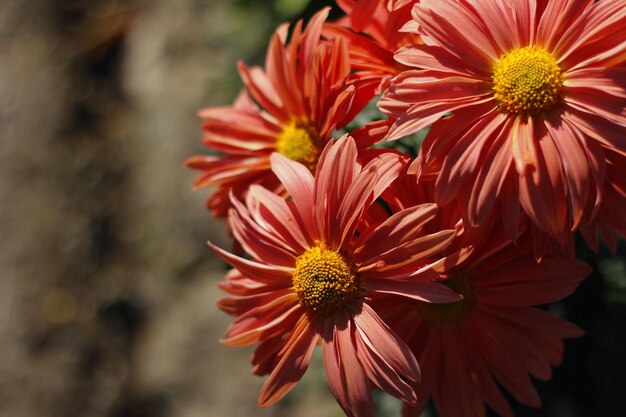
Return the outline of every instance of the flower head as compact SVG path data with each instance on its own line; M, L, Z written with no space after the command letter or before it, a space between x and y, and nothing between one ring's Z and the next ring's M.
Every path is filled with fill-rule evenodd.
M301 22L297 23L287 43L287 25L280 26L270 42L264 69L239 63L239 72L246 88L233 106L215 107L202 110L199 114L203 119L204 145L223 154L216 156L196 156L187 161L187 166L202 171L195 183L195 187L218 186L207 202L216 217L224 216L230 206L228 195L231 191L240 198L245 195L250 184L260 184L278 193L285 193L270 167L270 155L275 151L314 170L323 148L332 137L333 130L344 128L374 96L374 87L351 80L349 56L345 41L340 39L322 40L319 34L330 9L326 8L315 15L303 31ZM358 141L360 147L367 147L371 142Z
M502 207L505 226L515 237L520 207L533 223L533 228L555 240L565 249L572 244L572 230L594 227L586 233L591 236L606 223L615 224L615 219L609 219L607 204L618 204L622 212L626 210L626 201L618 190L625 190L626 178L606 175L612 161L626 154L626 42L624 38L626 23L626 1L555 0L550 2L530 0L463 2L452 0L423 0L412 8L415 27L425 43L403 47L396 55L398 62L422 69L407 71L396 77L378 106L394 120L388 138L395 139L433 124L413 169L421 177L437 176L436 199L443 204L459 198L466 217L472 225L482 224L496 207Z
M234 235L252 259L238 257L212 245L214 251L236 269L222 286L233 295L222 300L219 306L236 317L228 331L225 343L235 346L260 343L253 357L254 373L269 375L258 400L261 405L269 405L280 399L295 385L307 368L315 345L321 340L325 370L331 391L349 416L373 416L371 388L378 387L407 402L415 404L418 398L409 383L419 380L418 364L403 341L390 330L369 305L375 294L390 294L430 302L456 302L460 297L445 286L432 281L435 266L446 259L436 256L453 241L456 233L454 229L438 230L429 234L421 232L438 211L434 204L415 206L401 211L375 226L368 227L361 221L367 210L405 167L406 160L396 152L382 152L363 167L357 161L357 146L352 138L344 138L327 144L321 156L315 176L303 165L276 153L271 158L272 168L292 198L286 200L259 186L252 186L244 204L233 198L230 222Z
M527 233L523 233L517 246L513 246L505 235L495 230L485 239L475 234L481 241L476 241L471 256L441 273L441 277L449 288L462 295L463 299L455 303L431 305L412 300L402 301L389 296L378 297L373 304L382 317L410 346L422 366L422 380L414 386L422 395L417 406L405 405L404 417L419 416L428 398L432 397L441 417L485 417L487 405L502 416L512 417L512 411L498 386L508 391L520 402L532 407L540 407L540 399L532 384L530 376L547 381L552 375L551 367L560 364L563 348L563 338L579 337L583 332L572 324L548 312L533 306L557 301L572 293L580 281L589 274L590 268L582 262L573 263L559 258L544 258L540 264L535 261ZM465 245L471 242L471 236L465 236Z

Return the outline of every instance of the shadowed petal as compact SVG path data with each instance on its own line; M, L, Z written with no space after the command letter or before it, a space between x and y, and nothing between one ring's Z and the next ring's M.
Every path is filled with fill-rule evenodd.
M341 328L336 327L326 328L323 340L323 356L325 369L330 390L346 414L350 417L374 417L374 408L371 396L371 388L367 376L355 354L355 349L352 339L353 325L345 312L337 315L339 319L335 321L342 324ZM332 332L332 339L328 338Z
M458 301L463 297L441 284L427 281L380 279L370 278L363 281L363 287L371 292L397 295L425 302L434 303L450 303Z
M432 39L449 53L462 59L469 65L483 71L489 71L490 63L499 58L499 53L494 47L494 43L490 36L484 32L482 22L469 10L461 2L448 0L422 0L413 10L415 19L419 25L428 35Z
M278 153L273 153L270 160L273 171L279 179L291 197L300 214L305 225L310 234L315 235L313 216L314 201L313 196L314 179L312 174L305 166L290 159Z
M264 339L273 337L285 332L285 329L291 328L302 315L302 309L296 302L292 294L281 296L264 306L257 307L239 316L229 327L226 334L226 338L222 340L223 343L232 346L243 346L252 344Z
M433 219L437 212L437 206L434 204L423 204L421 205L407 208L398 212L391 216L369 233L361 236L357 241L353 253L359 256L359 261L363 264L370 264L369 260L389 250L392 246L401 244L413 238L422 229L425 224ZM389 243L394 241L393 245Z
M419 381L420 377L420 373L418 364L413 354L403 340L398 337L379 317L373 309L368 304L363 304L361 312L353 317L354 322L358 335L363 341L372 354L376 355L393 370L406 379L410 381Z
M291 284L291 277L293 273L293 268L281 266L266 265L237 256L225 251L209 242L208 244L215 252L220 257L245 275L269 284L277 283L278 284L282 283L287 286Z
M247 203L250 210L250 214L253 219L274 235L281 239L294 250L298 253L301 253L313 244L313 238L307 234L305 228L300 224L304 221L300 218L300 213L282 197L261 186L252 185L249 190Z
M264 407L271 405L282 398L291 390L300 379L306 370L311 359L318 337L311 324L307 316L303 315L300 319L291 333L283 349L277 355L280 359L269 376L262 388L259 397L259 405Z

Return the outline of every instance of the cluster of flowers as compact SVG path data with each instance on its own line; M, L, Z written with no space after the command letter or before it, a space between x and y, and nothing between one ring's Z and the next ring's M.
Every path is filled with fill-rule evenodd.
M328 23L328 9L321 10L306 24L280 25L270 42L264 68L238 65L245 88L233 105L202 110L204 143L221 155L190 157L187 166L201 171L196 187L217 186L207 203L214 216L226 218L238 249L233 253L210 244L214 252L233 267L220 287L229 294L218 306L235 317L223 342L234 347L259 343L251 359L255 375L269 375L258 398L261 406L271 405L288 393L306 371L316 346L320 344L329 388L347 416L373 416L372 389L380 389L404 401L403 416L417 416L430 397L442 417L486 416L486 405L502 416L513 416L502 389L524 404L538 408L541 403L530 377L547 380L562 357L563 339L582 335L578 327L536 306L564 299L590 272L590 267L574 258L573 242L576 231L597 251L599 235L610 249L616 246L616 235L626 234L626 0L336 0L346 16ZM416 159L388 145L430 127ZM345 132L357 115L379 95L380 118Z

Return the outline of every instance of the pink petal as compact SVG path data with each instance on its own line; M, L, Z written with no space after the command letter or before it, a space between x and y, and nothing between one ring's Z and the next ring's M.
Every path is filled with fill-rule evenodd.
M594 87L569 87L565 97L565 102L583 111L603 117L616 125L616 129L620 129L626 132L626 107L624 104L626 97L621 97L612 95L607 92Z
M585 67L572 71L568 71L567 76L564 82L564 86L568 92L573 88L593 88L614 96L622 98L626 98L626 67L622 67L604 68L606 67L592 68Z
M571 230L571 223L562 172L562 165L557 150L551 137L548 133L544 123L536 123L534 134L539 151L536 169L519 177L519 189L521 206L531 219L541 230L557 239L565 232Z
M466 65L465 61L458 57L449 53L443 48L439 46L418 44L410 44L402 47L395 53L394 58L402 64L422 69L444 73L450 73L449 76L458 76L460 75L477 77L481 79L489 79L491 73L479 71L476 68Z
M309 318L305 315L300 319L291 333L284 347L277 355L280 359L261 389L258 402L260 406L265 407L273 404L286 395L295 385L300 379L308 367L315 347L317 343L318 337L312 326L309 322Z
M535 308L520 307L512 308L490 307L486 306L486 310L502 319L511 323L511 325L515 323L523 323L526 327L531 328L537 333L552 337L561 338L575 338L584 335L584 331L574 324L567 321L551 313Z
M472 333L476 351L480 352L482 358L488 365L491 371L499 382L509 391L514 395L517 400L532 407L538 408L541 404L538 394L534 388L527 373L515 362L515 358L509 354L502 348L497 340L493 339L493 335L480 325L478 319L468 324L468 333Z
M221 342L230 346L244 346L253 344L267 338L271 338L284 333L286 329L290 329L302 315L303 311L301 307L293 295L285 295L278 298L264 306L257 307L237 317L227 330L226 337Z
M394 245L399 245L416 236L423 227L434 218L437 212L437 205L433 204L423 204L421 205L407 208L398 212L391 216L369 233L361 235L356 242L353 254L358 257L361 264L369 264L371 259L393 248ZM393 246L390 242L394 242Z
M305 113L299 89L295 67L294 60L287 56L283 42L280 35L277 30L271 40L267 52L265 66L268 77L285 103L285 107L292 110L295 114L304 115Z
M586 153L584 149L585 141L581 133L577 130L571 128L569 124L564 123L560 119L556 120L548 120L546 126L558 150L563 166L563 172L567 185L567 189L570 202L570 207L573 224L572 225L571 231L577 229L583 218L585 208L588 202L588 197L593 190L591 182L593 178L589 167Z
M570 105L564 108L563 119L570 123L576 128L591 138L597 141L606 147L614 149L626 155L626 141L622 140L626 134L625 129L601 117L576 107Z
M186 161L186 165L191 168L203 171L199 177L194 183L194 189L227 183L231 181L239 179L246 175L253 176L268 170L269 166L268 159L266 155L253 156L255 157L244 158L237 156L226 156L222 157L214 156L198 156L190 158Z
M275 367L278 361L277 356L278 352L282 350L286 343L282 335L278 335L272 338L268 338L261 341L253 353L250 360L253 365L253 369L252 370L253 374L261 376L269 374Z
M535 142L533 125L535 120L532 118L524 119L520 117L516 117L511 128L511 146L512 154L515 164L516 169L518 174L523 175L529 170L537 169L537 152Z
M304 33L303 40L299 50L300 65L306 68L308 66L315 51L318 46L323 24L327 18L331 7L324 7L311 18ZM291 43L294 44L293 38Z
M514 12L509 6L501 0L494 0L490 2L480 1L471 1L470 3L476 11L477 15L484 25L484 29L488 31L499 51L507 52L516 47L520 46L519 35L512 30L516 25L516 17Z
M537 31L537 39L539 43L544 45L549 50L554 50L555 46L563 36L563 33L572 26L572 25L589 6L594 0L549 0L540 20Z
M447 229L407 241L402 243L395 247L391 248L377 256L370 258L364 263L364 267L381 262L384 264L376 269L376 274L381 277L398 277L402 276L407 277L416 276L423 273L421 270L430 258L438 254L450 245L454 240L457 234L455 230Z
M337 215L338 225L329 222L330 227L330 240L334 248L342 247L343 243L353 238L358 220L362 217L365 210L374 200L372 190L372 186L376 182L378 174L374 166L368 169L363 171L356 179L341 202Z
M293 273L293 268L281 266L266 265L237 256L225 251L209 242L207 243L216 253L220 257L231 265L239 270L243 274L256 280L270 284L283 284L287 286L291 284L291 277Z
M503 348L508 350L515 359L524 369L535 377L542 380L547 380L551 378L552 374L550 364L536 340L533 336L532 329L523 327L523 322L513 326L508 322L503 322L496 317L490 314L485 314L480 317L482 325L490 330L491 334L497 334L497 341Z
M405 167L405 157L400 153L390 151L380 153L367 164L351 185L344 196L337 214L339 225L338 229L331 230L332 236L331 241L339 248L348 239L352 239L357 226L362 214L388 187L398 176Z
M362 283L363 288L373 293L391 294L431 303L449 303L459 301L462 297L443 285L434 282L411 280L398 280L369 278Z
M316 236L316 230L313 220L314 216L313 212L314 206L313 201L313 195L314 179L310 171L303 165L291 160L283 155L274 152L270 158L272 170L280 180L291 197L301 216L305 227L311 236Z
M473 369L475 373L479 390L484 401L499 414L504 417L513 417L513 413L509 405L496 384L486 364L479 353L473 348L467 348L466 352L468 356L468 361L473 365Z
M356 332L370 350L371 353L376 355L397 372L409 381L417 381L421 378L418 364L413 354L403 341L385 324L371 307L364 303L361 311L353 317Z
M248 196L253 202L249 204L251 217L259 224L269 231L275 236L280 237L290 247L298 253L302 253L308 248L314 244L313 238L308 235L301 224L301 220L298 212L281 197L263 187L254 184L250 186Z
M557 259L545 259L540 263L536 263L530 260L523 258L508 263L505 267L500 270L482 275L475 283L476 289L476 295L481 302L493 305L508 306L524 306L545 304L557 301L562 299L574 291L577 286L591 271L589 266L581 262L573 264Z
M270 79L266 75L261 68L256 67L252 68L248 68L243 62L239 62L238 67L240 75L249 92L261 106L282 122L287 122L290 118L288 113L281 98L278 94Z
M238 241L253 258L273 265L277 265L289 268L295 266L295 260L299 253L295 251L279 238L270 233L261 227L249 217L245 209L234 197L230 200L237 209L231 211L229 221L233 234Z
M433 393L433 399L442 417L452 417L464 415L471 416L484 416L485 412L484 404L477 394L476 383L470 377L473 371L473 364L469 363L466 353L468 349L460 339L462 335L455 328L447 327L442 327L440 331L442 354L441 369L446 378L436 378L436 388Z
M479 106L486 103L492 103L493 99L489 95L480 97L470 97L458 100L432 103L425 105L417 104L410 108L406 112L401 113L390 129L387 138L389 140L395 140L414 133L433 124L448 112L461 111L469 107ZM390 103L392 109L394 103L385 101L387 96L385 94L378 103L379 107L384 113L388 110L385 106Z
M328 329L328 326L333 326L332 322L327 324L323 340L323 357L329 388L343 410L350 417L374 417L374 407L372 401L369 380L355 354L355 348L352 341L353 326L347 314L343 313L338 315L334 322L343 326L339 329L335 323L334 328ZM332 339L328 338L332 332Z
M535 21L536 13L536 0L528 0L526 1L512 1L511 4L513 14L517 23L517 30L511 28L515 37L517 38L518 44L515 46L523 46L533 44L535 40L535 33L536 25Z
M513 159L508 141L508 137L510 124L504 126L498 136L494 140L482 163L483 165L478 174L475 180L468 203L467 212L469 223L473 226L477 226L483 224L492 212L492 210L501 193L504 184L513 165Z
M361 31L367 27L370 23L374 14L380 3L380 0L357 0L350 17L352 24L353 29L356 31Z
M489 71L490 66L499 56L499 52L495 49L493 39L487 34L483 28L482 22L461 3L454 0L423 0L413 8L414 16L420 27L434 43L445 48L447 52L457 56L465 61L466 65L470 65L483 71Z
M465 133L461 136L445 158L441 171L435 185L435 192L438 203L442 205L449 204L458 194L460 188L477 173L479 163L488 166L491 171L495 168L484 162L484 156L497 140L501 130L506 128L506 117L499 113L495 113L484 117ZM491 174L500 177L497 171Z
M254 293L249 295L221 298L217 303L219 308L231 314L240 315L245 313L248 311L258 307L265 306L275 300L288 294L293 294L293 290L289 288L282 289L270 289L269 291L261 293Z
M336 228L336 221L340 205L351 185L362 168L357 162L357 146L351 138L345 137L338 140L329 142L320 156L316 173L315 185L312 196L316 206L316 220L320 228L320 237L322 241L331 242L335 234L339 232Z
M626 41L623 36L623 28L626 21L626 9L620 1L608 1L590 5L582 11L581 16L574 22L568 22L568 28L559 39L554 49L562 66L569 69L579 68L585 65L590 66L598 57L609 51L609 55L623 51Z

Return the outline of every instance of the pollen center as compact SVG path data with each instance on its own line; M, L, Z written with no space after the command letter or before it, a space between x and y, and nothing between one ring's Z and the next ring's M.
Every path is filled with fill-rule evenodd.
M329 313L333 313L346 307L348 303L358 295L357 275L353 264L340 253L326 248L323 244L319 244L309 249L296 259L296 264L292 279L295 292L301 304L314 310Z
M463 299L452 303L440 304L433 304L419 303L418 310L419 315L429 322L436 323L457 323L469 314L473 309L476 303L476 299L469 274L463 273L455 273L447 281L441 282L455 292L463 296Z
M277 151L290 159L301 163L308 167L311 171L314 169L318 159L320 151L314 139L311 130L301 125L292 122L284 127L278 138L276 145Z
M564 81L562 72L554 56L541 47L532 46L515 49L501 56L494 66L492 81L494 97L501 111L513 114L522 114L528 116L549 111L561 98L562 85Z

